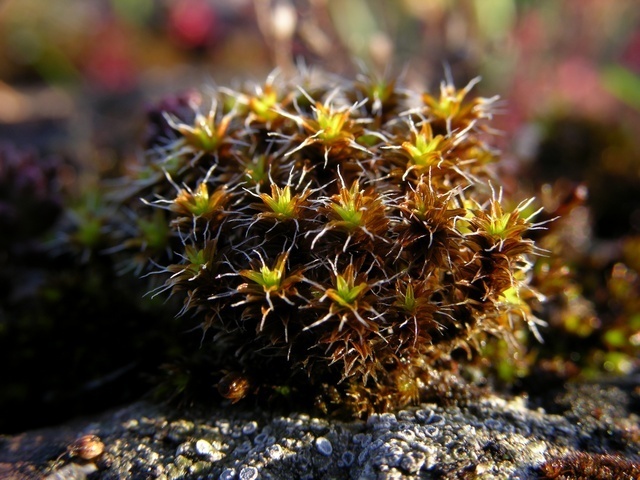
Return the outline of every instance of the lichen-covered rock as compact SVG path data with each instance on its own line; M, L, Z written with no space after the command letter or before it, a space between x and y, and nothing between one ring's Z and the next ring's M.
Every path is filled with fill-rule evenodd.
M617 465L617 476L604 478L636 479L640 461L640 432L638 428L638 392L627 386L607 386L591 384L567 388L564 392L549 396L547 405L559 413L549 413L522 397L508 399L492 396L457 406L444 407L430 404L370 417L367 421L340 422L295 413L284 415L257 410L252 412L236 407L205 411L201 409L175 410L141 402L105 415L57 428L1 438L0 471L5 479L55 478L86 478L106 480L128 478L187 479L267 479L296 478L319 479L416 479L420 478L535 479L565 465L579 473L581 466ZM106 447L99 458L83 459L68 454L68 447L76 438L95 434Z

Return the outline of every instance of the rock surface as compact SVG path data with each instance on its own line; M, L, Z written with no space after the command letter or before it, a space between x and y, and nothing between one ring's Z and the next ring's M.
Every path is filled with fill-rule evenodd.
M182 410L141 402L89 419L75 421L59 427L0 437L0 478L7 479L221 479L411 479L418 478L459 479L527 479L542 478L540 467L545 461L561 458L573 452L615 455L625 459L623 473L614 478L637 479L640 466L639 387L632 382L626 385L574 385L557 394L545 410L522 396L509 399L492 396L463 405L445 407L429 404L388 414L374 415L366 421L340 422L297 413L285 415L233 407L205 410L201 407ZM95 458L84 458L68 446L84 435L96 435L104 445L104 453Z

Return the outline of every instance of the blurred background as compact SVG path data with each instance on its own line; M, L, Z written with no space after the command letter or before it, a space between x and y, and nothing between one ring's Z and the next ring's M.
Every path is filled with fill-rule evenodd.
M581 318L592 319L571 334L581 338L593 336L604 323L623 325L621 334L599 342L598 351L626 342L640 345L640 312L638 301L627 301L640 292L640 134L640 2L634 0L49 0L0 0L0 144L65 159L75 167L57 171L60 190L86 190L100 179L119 173L122 163L141 154L147 113L165 97L209 85L240 85L247 81L261 82L276 68L290 73L299 66L318 67L350 77L365 70L402 77L402 84L421 91L436 91L447 74L459 88L481 75L473 95L501 97L500 110L492 125L500 131L494 141L502 151L505 188L522 195L542 192L542 203L551 212L568 214L562 254L576 262L575 275L589 273L575 295L590 294L588 305L566 307L575 298L564 297L566 315L559 320L569 331L580 307L586 309ZM85 351L63 342L47 351L47 358L32 352L16 359L5 348L0 381L8 386L0 404L34 409L30 414L2 420L0 429L17 430L65 419L69 409L76 413L86 410L87 396L61 396L59 390L96 381L110 385L109 375L120 379L129 368L110 365L79 373L76 366L106 351L87 342L92 334L117 343L101 326L88 333L71 322L64 336L84 335ZM30 297L15 293L0 295L0 345L30 345L29 334L14 325L16 299ZM11 184L0 160L0 215ZM26 386L18 380L41 373L44 362L57 380L35 381ZM596 363L605 370L623 370L631 352L623 363L599 356ZM10 273L23 267L9 262L9 250L0 251L0 268ZM105 406L94 398L94 409ZM55 331L49 322L43 332ZM5 282L17 282L7 273ZM132 399L124 393L118 401Z
M598 121L637 124L640 99L640 9L637 0L336 0L74 0L3 0L0 4L0 137L66 151L78 158L93 158L97 147L103 160L130 150L144 106L168 94L209 83L227 84L243 80L261 80L276 67L289 72L295 64L318 65L337 73L351 75L363 65L378 72L403 73L405 83L416 88L437 88L447 66L459 87L480 74L479 94L504 98L504 114L496 120L510 139L530 121L561 114L590 117Z

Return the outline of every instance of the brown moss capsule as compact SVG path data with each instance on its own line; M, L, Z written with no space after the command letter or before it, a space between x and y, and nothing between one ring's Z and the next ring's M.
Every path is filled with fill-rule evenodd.
M217 384L218 393L228 399L234 404L246 396L247 396L251 388L251 383L248 377L238 372L232 372L225 375Z
M91 461L97 459L104 451L105 446L98 436L94 435L84 435L73 442L67 447L67 451L70 457L77 457L83 460Z

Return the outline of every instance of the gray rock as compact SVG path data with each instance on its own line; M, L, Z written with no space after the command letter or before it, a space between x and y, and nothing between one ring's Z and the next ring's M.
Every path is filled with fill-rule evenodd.
M0 479L59 478L64 473L80 475L95 470L89 478L108 480L123 478L192 479L271 479L292 478L325 479L416 479L420 478L529 479L539 478L538 469L545 461L573 452L616 453L634 462L640 462L640 441L637 394L634 389L592 384L570 387L544 410L519 397L509 399L492 396L462 405L445 407L434 404L425 404L393 414L372 415L367 421L339 422L296 413L281 415L264 411L248 411L232 406L208 411L196 408L177 410L142 402L89 419L69 423L60 427L0 437ZM65 454L67 446L75 439L86 434L98 435L105 445L105 453L90 464Z

